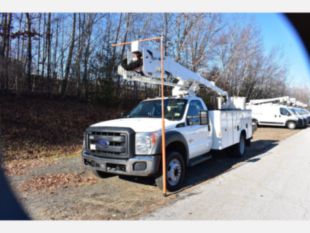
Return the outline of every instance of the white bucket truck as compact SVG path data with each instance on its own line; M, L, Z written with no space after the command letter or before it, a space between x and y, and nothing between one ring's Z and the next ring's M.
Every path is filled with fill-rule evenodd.
M173 87L172 96L165 98L165 115L166 147L167 157L166 161L167 175L167 189L171 192L180 188L186 175L187 167L196 165L210 158L213 150L222 150L230 147L233 154L240 157L244 156L246 146L250 144L252 136L252 123L251 111L245 109L245 98L237 97L228 97L227 92L221 89L211 82L179 64L169 57L164 57L165 85ZM158 186L162 185L161 162L161 98L145 99L139 103L126 117L97 123L90 126L86 131L84 137L84 145L82 154L85 166L90 167L98 177L104 177L111 173L115 174L133 176L153 177ZM140 82L160 85L160 56L149 48L141 48L137 42L132 42L131 52L139 51L144 64L138 69L124 69L130 66L120 65L117 72L125 79ZM201 85L214 91L220 96L218 100L218 110L209 110L204 101L195 94ZM127 62L130 63L130 57Z
M290 129L294 129L298 127L303 127L303 120L297 115L293 112L291 108L284 104L290 104L290 98L287 96L281 97L276 98L266 99L250 100L247 104L247 108L252 110L252 120L254 125L261 126L273 126L286 127Z

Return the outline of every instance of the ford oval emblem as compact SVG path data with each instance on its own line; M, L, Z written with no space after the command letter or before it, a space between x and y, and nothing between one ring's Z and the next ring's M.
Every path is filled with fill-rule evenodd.
M97 143L98 145L104 148L107 148L110 144L110 142L108 140L104 139L100 139Z

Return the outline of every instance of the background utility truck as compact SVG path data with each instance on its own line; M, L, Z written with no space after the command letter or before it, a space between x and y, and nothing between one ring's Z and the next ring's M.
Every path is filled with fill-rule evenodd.
M292 104L291 99L287 96L283 97L273 98L267 99L263 99L251 100L247 104L247 108L252 110L252 117L253 123L257 126L273 126L286 127L290 129L294 129L298 127L304 127L304 120L293 112L290 107L286 106Z
M211 150L222 150L226 148L231 148L232 153L237 156L244 156L246 145L250 145L250 141L252 137L251 110L245 110L245 99L238 97L228 97L227 93L199 75L178 64L169 57L165 57L164 61L165 77L165 86L173 86L172 96L165 98L165 113L167 164L167 190L172 191L179 189L186 175L186 168L202 162L211 158ZM110 173L131 176L153 177L160 188L162 184L161 165L161 98L143 100L124 118L101 122L91 125L86 131L84 137L84 145L82 154L85 165L93 170L96 175L103 178ZM131 52L140 51L142 55L143 64L139 72L131 69L126 71L127 66L119 66L118 73L126 79L145 83L160 84L160 56L150 49L140 47L137 41L131 44ZM202 99L195 95L201 85L218 93L218 110L210 111Z

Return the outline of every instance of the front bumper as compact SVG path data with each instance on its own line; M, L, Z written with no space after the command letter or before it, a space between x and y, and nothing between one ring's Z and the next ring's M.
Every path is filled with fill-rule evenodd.
M297 126L299 128L300 128L304 127L304 123L302 119L298 119Z
M159 169L160 161L160 156L158 155L137 156L127 159L117 159L105 158L94 156L84 151L82 153L83 161L85 166L95 170L99 170L105 172L115 174L133 176L139 176L146 177L151 176L157 173ZM137 171L136 167L140 167ZM138 164L142 166L135 166Z

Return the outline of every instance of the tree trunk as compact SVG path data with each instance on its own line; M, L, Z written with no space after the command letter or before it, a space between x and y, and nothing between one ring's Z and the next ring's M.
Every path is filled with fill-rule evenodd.
M57 75L57 58L58 48L59 38L58 40L59 36L59 18L57 18L56 23L55 41L54 53L53 60L52 76L56 81Z
M49 96L51 93L51 59L51 35L52 37L51 28L51 13L48 13L47 30L46 34L47 52L47 92Z
M84 64L83 76L84 92L84 96L87 101L88 97L88 65L90 54L91 37L92 33L93 22L94 20L91 15L88 15L88 20L87 27L86 32L87 30L87 42L84 55Z
M67 86L67 84L69 76L71 65L73 53L75 41L75 37L76 19L76 13L74 13L73 16L72 32L71 37L71 42L70 46L67 60L65 70L65 76L62 84L61 95L62 96L64 97L66 92Z
M45 73L45 69L46 53L46 17L45 15L47 14L43 14L43 36L44 34L43 39L43 47L42 56L41 67L42 65L41 73L41 77L44 78Z
M41 60L40 62L41 56L41 37L39 37L38 42L37 57L38 55L37 62L37 74L39 77L40 73L40 64ZM38 22L39 26L38 30L40 34L41 32L41 22L42 14L39 14L39 20Z
M81 95L81 59L83 51L83 46L85 42L85 35L84 31L85 27L85 14L83 14L83 19L81 18L82 14L80 13L79 12L78 19L79 36L78 43L78 53L77 53L75 61L76 67L77 82L76 85L77 91L77 95L80 99Z
M5 57L6 57L5 62L5 81L4 88L6 92L9 88L9 77L10 57L10 48L11 42L10 44L11 32L12 14L13 13L9 13L7 26L6 35L6 39L5 37L6 42L6 46Z
M2 28L3 33L2 38L2 45L0 49L0 57L5 57L6 45L6 37L8 24L8 20L7 13L3 13L2 16L2 26L3 30Z
M29 13L26 13L27 23L27 27L28 41L27 58L27 82L28 92L31 92L32 90L32 79L31 72L32 72L31 68L32 64L32 44L31 27L31 17Z

